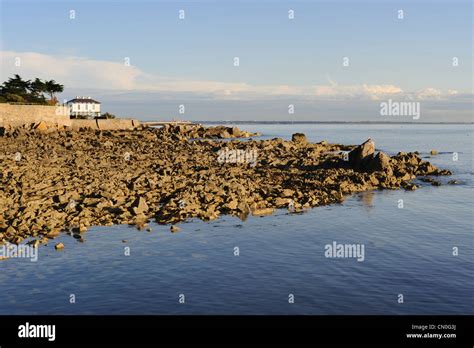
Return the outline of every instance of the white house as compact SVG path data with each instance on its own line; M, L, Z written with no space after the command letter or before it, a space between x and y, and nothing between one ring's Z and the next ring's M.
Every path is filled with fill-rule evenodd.
M69 108L70 113L70 117L74 118L79 117L90 117L92 118L101 115L100 108L100 102L94 100L90 97L84 97L76 96L76 98L68 101L67 104Z

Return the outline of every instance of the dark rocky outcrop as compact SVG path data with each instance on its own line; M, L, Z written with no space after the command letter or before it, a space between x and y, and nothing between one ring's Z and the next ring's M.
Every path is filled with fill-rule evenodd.
M386 173L389 177L393 175L393 170L391 165L391 161L390 157L386 154L380 151L373 158L369 157L367 160L366 167L368 172L382 171Z
M349 152L349 162L352 166L356 168L360 168L364 166L373 159L375 151L375 144L373 140L369 138L369 139Z
M204 138L213 139L246 138L260 135L257 133L252 133L240 130L239 128L235 127L215 126L217 127L204 127L200 125L176 125L168 124L163 127L163 131L166 133L181 137L195 139L200 139Z
M301 133L294 133L292 136L292 142L299 144L306 144L308 141L305 134Z

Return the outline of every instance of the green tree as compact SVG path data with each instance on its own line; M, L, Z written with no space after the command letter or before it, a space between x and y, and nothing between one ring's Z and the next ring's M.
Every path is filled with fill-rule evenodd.
M29 93L28 89L30 85L30 80L25 81L17 74L15 74L13 78L9 78L8 81L4 82L3 86L1 87L2 93L3 95L10 94L15 94L20 96L24 96L28 94Z
M22 103L26 102L30 103L49 104L56 104L57 100L54 94L63 92L64 86L55 82L54 80L44 81L39 78L36 78L32 81L28 80L24 80L17 74L16 74L3 83L0 87L0 102L18 102ZM50 101L46 102L45 94L47 93L50 97Z
M41 96L46 92L46 88L45 84L41 79L37 78L35 78L35 80L30 83L29 88L30 92L36 97L40 97Z
M50 98L51 101L56 99L55 94L63 92L64 88L64 86L60 84L56 83L56 81L52 80L48 81L46 81L44 82L45 86L45 91L49 94Z

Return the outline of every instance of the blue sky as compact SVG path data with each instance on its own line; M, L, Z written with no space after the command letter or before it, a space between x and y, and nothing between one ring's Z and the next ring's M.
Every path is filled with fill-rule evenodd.
M419 101L428 121L468 120L472 118L472 4L470 0L422 1L193 1L43 1L1 0L1 23L2 81L15 72L29 79L35 77L52 78L67 85L62 97L67 99L78 93L93 96L103 102L103 107L118 114L131 114L140 118L237 119L283 119L291 117L304 120L377 120L380 101L390 99ZM288 103L295 104L295 115L287 115ZM186 113L178 116L177 109L180 104L186 105ZM289 21L288 14L289 9L295 10L295 18ZM12 63L16 57L22 58L19 68ZM185 20L178 19L180 9L185 11ZM233 57L239 57L240 66L233 66ZM459 65L453 68L452 57L458 57ZM404 10L404 19L397 19L399 9ZM343 67L343 57L349 57L349 66ZM69 19L71 9L75 11L75 19ZM123 66L127 56L132 66Z

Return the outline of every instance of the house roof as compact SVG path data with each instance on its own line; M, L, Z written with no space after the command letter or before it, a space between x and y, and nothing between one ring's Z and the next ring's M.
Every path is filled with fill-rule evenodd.
M66 103L90 103L99 104L101 103L89 97L77 97L75 98L70 100Z

